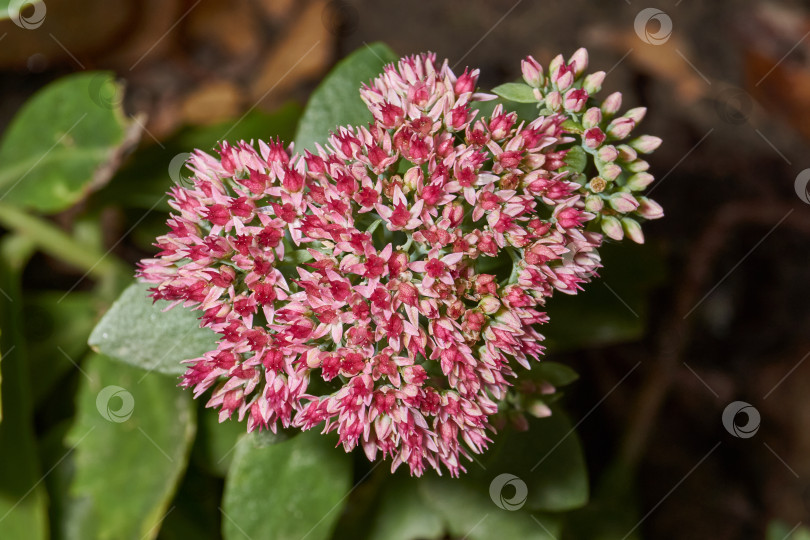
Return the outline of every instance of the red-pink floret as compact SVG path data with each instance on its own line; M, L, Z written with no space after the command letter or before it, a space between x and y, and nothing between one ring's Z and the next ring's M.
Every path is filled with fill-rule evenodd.
M464 469L458 457L483 452L490 440L488 419L495 414L518 364L527 368L544 352L537 326L548 321L542 308L555 289L572 294L596 272L601 235L583 230L592 216L562 168L564 152L554 148L567 140L560 115L541 117L527 124L498 106L489 118L480 118L470 104L487 96L474 93L478 69L456 77L445 62L438 67L433 54L405 58L360 91L375 119L368 127L340 127L316 154L297 155L279 142L231 145L223 142L217 158L196 150L187 164L194 173L193 187L174 187L169 233L157 239L158 256L140 262L139 278L155 284L152 296L201 311L201 325L220 334L218 348L190 361L182 382L198 396L214 388L207 406L219 409L220 421L235 415L247 421L248 430L294 427L337 432L346 451L361 445L369 459L391 456L393 470L404 462L418 476L429 466L456 475ZM501 280L478 269L507 251L515 262L512 278Z

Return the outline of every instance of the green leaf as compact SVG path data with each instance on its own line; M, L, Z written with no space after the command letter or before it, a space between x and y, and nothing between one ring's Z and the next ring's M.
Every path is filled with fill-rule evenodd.
M649 291L663 281L666 272L663 258L650 243L642 246L626 243L607 243L600 250L603 266L599 271L600 276L584 286L584 292L575 296L557 294L549 300L546 308L551 321L542 328L549 351L575 350L637 340L643 335L647 321Z
M90 191L106 183L116 168L125 149L135 143L138 133L124 117L118 98L122 91L121 87L109 72L85 72L64 77L50 84L27 101L13 119L0 144L0 199L7 203L52 213L66 209L81 199ZM111 102L109 96L116 96Z
M524 509L509 510L499 507L490 495L490 486L473 484L466 478L455 479L430 475L416 481L427 504L442 516L450 535L475 540L510 539L545 540L556 540L560 534L559 520L542 514L532 514Z
M2 354L2 406L3 416L0 425L0 538L37 540L48 538L47 497L44 487L40 481L42 474L37 456L37 444L35 438L27 364L28 356L22 333L22 296L20 286L20 274L31 251L15 241L16 236L8 235L0 240L0 325L3 331L0 342Z
M799 527L794 530L795 526L791 526L784 522L776 520L769 522L766 534L766 540L810 540L810 529L803 527Z
M581 507L587 502L589 493L587 472L580 441L569 420L562 410L552 405L552 416L544 418L529 418L529 430L521 432L508 426L494 437L490 449L480 460L485 469L468 464L469 477L483 487L488 486L499 474L511 474L517 476L528 488L525 506L529 510L559 512Z
M536 102L530 103L520 103L506 100L502 98L498 98L487 101L475 101L470 104L473 110L479 110L477 118L490 118L497 105L503 105L505 111L515 112L521 121L530 122L537 118L541 113L538 111Z
M635 476L631 469L615 461L608 466L597 483L594 496L585 507L566 514L565 525L566 536L573 540L639 540L640 533L639 521L641 517L635 486Z
M219 510L221 506L222 483L221 479L206 474L191 463L170 505L171 510L161 524L159 540L221 540L221 514Z
M220 423L218 419L218 411L204 407L204 402L199 402L198 411L198 433L193 452L194 461L211 474L221 477L225 477L232 461L239 438L246 435L246 424L232 419ZM280 435L278 439L283 440Z
M32 399L34 403L39 403L50 395L54 388L67 373L76 367L88 351L87 338L94 326L98 315L97 301L93 294L88 292L75 291L67 295L54 291L28 291L24 299L24 309L25 335L29 348L29 371L31 378L37 381L32 387Z
M150 285L137 283L127 288L104 316L90 335L89 344L96 351L120 361L148 370L166 374L181 374L186 370L180 361L198 357L216 347L216 333L200 327L195 312L181 306L177 306L168 311L162 311L169 303L165 301L153 302L147 291Z
M372 116L358 94L362 83L367 82L381 73L384 65L395 61L398 57L392 50L382 43L374 43L360 48L338 63L313 93L303 113L295 139L295 149L299 152L306 150L314 151L316 143L324 144L330 133L340 126L350 125L357 126L364 125L372 121Z
M69 492L78 501L73 510L80 509L80 516L74 516L78 538L88 538L117 540L155 538L161 521L184 470L195 431L195 408L189 393L177 387L173 378L127 366L96 354L84 363L88 378L82 381L78 392L76 420L65 441L74 448L75 474Z
M506 100L519 103L538 103L538 99L534 95L533 88L523 83L506 83L494 88L492 92Z
M542 360L541 362L534 364L530 370L526 372L527 376L535 380L541 380L546 381L557 388L569 385L579 378L578 373L568 366L555 362L546 360Z
M312 430L281 443L267 446L257 445L257 438L252 434L241 439L226 481L223 508L223 533L226 540L238 540L251 538L267 540L324 540L330 537L333 528L342 511L346 496L351 486L351 459L341 448L334 448L334 439Z
M572 146L566 154L564 161L567 165L567 169L579 173L584 171L588 162L588 156L581 146Z
M292 141L302 110L297 103L289 103L270 114L255 108L242 118L207 127L186 127L170 138L161 142L162 146L154 145L138 150L133 159L129 160L115 175L109 185L91 197L88 203L99 213L112 204L132 209L130 223L139 225L132 232L133 238L147 250L151 250L155 236L167 232L165 213L170 211L166 194L173 184L172 174L187 176L191 173L184 167L170 172L169 168L176 156L189 153L196 148L211 154L219 141L224 138L233 142L244 140L267 140L278 137L287 143ZM154 211L144 221L144 210ZM134 184L138 186L137 190L131 189Z
M445 529L443 517L425 498L419 491L419 479L415 479L396 475L387 482L380 496L380 504L374 521L371 525L369 540L412 540L416 538L439 538Z

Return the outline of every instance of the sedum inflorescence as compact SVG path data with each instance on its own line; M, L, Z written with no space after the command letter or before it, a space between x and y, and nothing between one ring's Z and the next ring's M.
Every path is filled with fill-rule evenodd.
M523 119L500 104L486 117L475 107L496 96L476 92L478 69L457 76L431 54L403 58L359 91L375 120L365 127L337 127L325 146L301 155L279 142L221 144L217 158L197 150L188 161L194 185L173 187L170 232L157 240L158 255L139 264L139 278L154 284L152 296L201 311L201 325L219 333L218 348L189 361L182 383L199 395L214 388L207 406L219 409L221 421L236 414L249 430L294 427L337 432L346 451L361 445L369 458L391 456L393 469L404 463L418 476L428 466L457 475L463 467L458 456L482 452L489 442L490 419L505 396L518 365L528 368L542 355L540 325L548 321L542 307L555 290L572 295L596 273L603 235L643 242L639 219L661 217L661 207L637 194L653 180L639 154L654 150L661 140L646 135L623 143L645 112L637 108L617 117L621 97L614 93L599 106L591 105L605 73L584 76L588 55L581 49L567 62L558 56L545 74L531 56L522 65L526 84L503 85L501 95L538 104L536 117Z

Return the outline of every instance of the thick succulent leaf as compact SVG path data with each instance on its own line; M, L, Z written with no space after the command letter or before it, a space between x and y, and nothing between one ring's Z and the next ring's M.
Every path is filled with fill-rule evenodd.
M538 103L538 99L534 95L533 88L523 83L505 83L494 88L492 92L506 100L519 103Z
M312 430L278 444L267 444L263 439L252 434L241 439L226 481L223 508L223 533L226 540L240 540L247 538L270 540L324 540L330 538L334 526L340 515L351 485L351 459L342 450L334 448L334 439Z
M584 286L584 292L575 296L558 294L551 298L546 307L551 321L542 328L549 351L575 350L637 340L643 335L647 321L649 291L663 280L665 273L663 257L650 245L640 246L626 242L621 244L609 243L600 248L603 266L599 271L600 276Z
M82 380L77 397L77 412L75 421L65 441L73 450L75 473L70 488L71 497L77 502L72 509L79 514L72 516L75 537L117 540L155 538L186 465L196 427L195 408L190 394L177 387L175 379L156 373L150 373L95 354L83 364L88 378Z
M198 409L198 433L193 455L194 461L210 474L220 477L225 477L233 460L239 439L246 435L246 422L239 422L234 418L219 422L218 411L213 409L204 407L204 401L200 401ZM287 430L279 429L276 434L268 431L254 435L259 443L265 445L278 443L300 433L298 430Z
M369 540L412 540L418 538L440 538L445 530L444 517L435 509L420 491L418 485L418 480L397 475L388 481L380 495L380 504L371 528Z
M372 115L360 97L359 90L362 84L367 82L381 73L384 66L396 60L397 56L390 48L381 43L373 43L357 50L338 63L313 93L300 120L295 140L295 149L299 152L306 150L314 151L316 143L323 144L331 132L340 126L351 125L358 126L365 125L372 120Z
M169 303L165 301L153 302L148 293L149 284L136 283L127 288L95 327L89 338L89 344L95 350L119 361L145 369L167 374L180 374L186 370L180 361L197 357L216 347L216 334L208 329L200 328L196 313L181 306L177 306L167 311L162 311Z
M529 430L520 431L508 426L495 436L489 451L479 459L484 469L475 464L468 465L468 477L480 486L489 486L494 478L502 474L514 475L527 486L525 505L527 510L558 512L581 507L588 501L589 491L587 472L580 441L568 418L558 407L552 406L552 415L545 418L529 418Z
M637 540L641 539L640 521L642 516L636 491L637 480L632 470L617 461L608 466L596 484L594 495L587 506L566 514L565 520L566 535L572 540Z
M45 212L57 212L72 206L89 192L106 183L118 165L124 151L136 142L139 134L136 123L131 123L124 118L120 103L121 87L109 72L85 72L64 77L50 84L29 99L14 118L0 142L0 199L7 203L26 207Z
M510 508L501 506L491 497L489 485L479 485L471 482L467 479L454 479L447 477L429 476L418 481L418 486L424 497L427 504L443 517L448 532L452 537L465 538L473 540L491 540L495 538L509 538L535 540L554 540L560 536L559 520L542 514L532 514L523 508Z

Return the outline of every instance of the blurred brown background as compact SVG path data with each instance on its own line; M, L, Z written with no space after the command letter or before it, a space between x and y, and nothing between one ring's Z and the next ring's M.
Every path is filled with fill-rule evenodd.
M642 341L566 355L583 376L567 400L575 418L589 417L579 426L594 479L616 454L641 469L640 502L645 538L761 538L766 522L777 517L791 525L810 520L810 378L810 285L809 281L810 201L799 173L810 166L810 3L795 1L640 2L633 0L543 2L539 0L415 2L252 0L119 0L47 0L45 19L35 32L6 21L0 23L0 131L28 96L48 82L73 71L111 69L127 84L126 109L143 123L142 145L158 145L183 126L211 124L237 118L256 107L271 110L292 99L303 103L320 78L342 55L381 39L402 55L431 50L462 70L465 65L480 67L484 89L519 77L519 59L530 53L547 63L558 51L568 55L581 45L591 51L591 69L610 71L603 93L624 91L626 105L650 108L642 129L665 140L650 162L658 181L651 189L668 216L646 227L650 250L666 259L667 281L653 293L647 334ZM761 414L761 428L752 438L735 438L722 427L721 412L735 399L751 403ZM638 361L641 367L616 386Z

